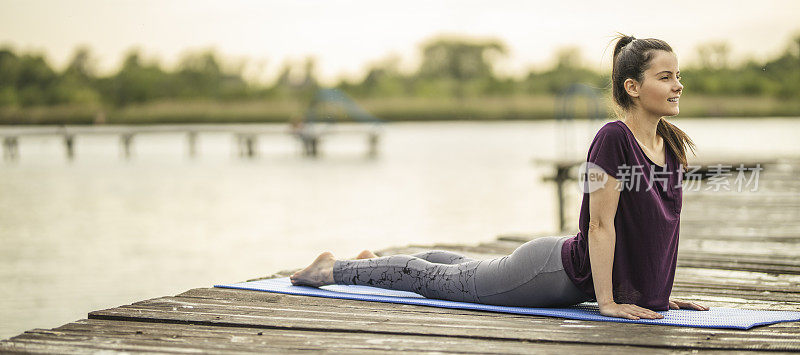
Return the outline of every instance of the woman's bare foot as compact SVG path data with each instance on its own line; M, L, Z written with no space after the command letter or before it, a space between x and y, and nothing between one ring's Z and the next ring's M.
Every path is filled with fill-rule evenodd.
M290 279L293 285L302 285L314 287L318 287L326 285L334 284L334 281L332 271L335 259L332 253L328 252L324 252L317 257L308 267L297 272L290 276Z
M367 259L379 257L371 251L369 250L363 250L361 253L360 252L356 258L357 259Z

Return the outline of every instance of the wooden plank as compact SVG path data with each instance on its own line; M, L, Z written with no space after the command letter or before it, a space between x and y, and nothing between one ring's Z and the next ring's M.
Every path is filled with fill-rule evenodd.
M595 354L599 351L614 353L626 352L671 353L675 350L632 346L589 345L569 343L512 341L488 339L352 332L324 332L277 329L218 327L193 325L111 321L90 319L68 324L52 330L33 330L17 337L7 344L0 343L0 351L8 350L13 344L16 350L31 350L46 344L48 350L75 349L99 349L135 351L184 352L200 351L205 352L274 352L320 350L339 352L367 351L374 352L408 352L500 353L568 353Z
M755 293L798 294L800 295L800 286L796 285L784 286L777 287L761 284L757 286L745 285L735 285L720 283L711 283L700 281L685 281L680 278L674 282L674 287L680 287L689 290L691 289L708 291L713 290L738 291L747 291Z
M795 257L777 256L761 256L729 254L719 254L690 252L684 251L678 253L678 267L714 268L718 269L751 271L769 273L800 275L800 260Z
M735 290L717 289L709 288L705 289L701 287L684 287L680 285L674 285L672 290L673 294L682 293L697 295L708 295L722 297L735 297L750 301L757 300L779 302L791 302L800 305L800 294L798 294L787 292L770 292Z
M709 229L701 232L697 231L691 231L691 233L686 233L682 231L680 237L681 240L707 240L732 241L754 243L760 243L764 242L771 243L784 243L792 247L793 247L800 242L800 235L794 236L780 236L758 235L741 235L725 234L715 233L713 230Z
M745 256L755 256L755 255L780 257L787 258L795 257L800 254L800 243L793 243L778 241L744 241L726 240L704 239L691 239L681 237L678 256L685 251L690 251L703 252L711 254L739 254Z
M733 288L742 285L761 287L765 286L784 287L789 291L800 284L800 277L793 275L780 275L748 271L698 268L683 267L676 269L676 281L691 281L706 284L711 286L718 285L724 288L726 286Z
M770 222L763 220L756 221L740 219L735 219L727 220L731 217L719 215L713 219L708 218L700 220L682 220L680 225L682 230L700 230L710 228L717 228L722 227L737 230L747 229L749 231L756 230L765 231L764 234L770 234L769 231L798 231L796 236L800 235L800 223L790 220L783 220Z
M795 221L800 217L800 211L791 210L769 209L755 210L735 209L731 209L727 211L710 211L687 207L682 211L681 220L681 225L694 226L691 224L718 224L722 219L726 223L733 223L738 226L739 225L776 224L792 223L797 224Z
M430 314L441 310L428 307L405 307L398 312L398 305L285 295L279 295L283 301L278 304L179 297L165 297L116 308L89 313L92 319L126 320L225 326L305 330L333 330L416 335L535 341L575 342L589 344L624 345L677 348L746 350L800 350L800 328L789 328L776 331L768 326L746 332L718 329L691 328L634 324L576 321L583 327L577 328L562 327L567 320L556 318L512 315L486 312L458 311L439 318Z
M786 227L777 225L771 226L753 226L749 227L745 226L721 226L715 227L710 224L702 227L691 226L681 227L681 235L687 234L691 235L696 234L704 235L715 234L749 236L767 235L776 239L783 238L796 238L800 233L800 228Z

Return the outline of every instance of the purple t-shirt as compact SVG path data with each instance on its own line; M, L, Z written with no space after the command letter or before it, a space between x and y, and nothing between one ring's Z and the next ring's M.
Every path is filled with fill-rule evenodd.
M587 161L595 164L619 181L622 187L614 221L616 240L612 273L613 298L616 303L628 303L654 310L667 310L676 268L682 195L682 175L678 168L679 162L667 145L665 167L658 166L646 156L628 127L621 121L613 121L606 124L598 131L589 149ZM579 233L563 243L562 256L566 273L576 285L588 295L596 299L591 271L588 246L589 204L590 194L584 191L579 220Z

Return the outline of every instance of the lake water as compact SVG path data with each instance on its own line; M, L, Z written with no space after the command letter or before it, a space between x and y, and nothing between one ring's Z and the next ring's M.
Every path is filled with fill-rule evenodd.
M35 327L50 328L85 317L87 312L220 283L240 281L307 264L320 252L328 249L338 256L351 257L364 248L377 249L414 243L476 243L489 240L502 233L544 233L557 231L554 186L540 181L549 169L533 165L532 160L570 155L582 158L598 125L578 121L570 131L570 148L564 149L555 143L564 140L564 131L553 121L532 122L393 123L385 126L377 159L366 159L364 137L334 136L322 143L323 155L317 159L301 158L296 142L288 136L267 136L260 139L258 159L238 159L230 134L199 134L199 157L187 158L185 137L174 133L137 136L131 161L120 159L118 138L111 136L77 136L75 160L67 163L59 137L33 137L20 139L20 160L0 164L0 338L6 338ZM681 119L673 120L696 141L701 155L745 155L755 157L796 156L800 151L800 119Z

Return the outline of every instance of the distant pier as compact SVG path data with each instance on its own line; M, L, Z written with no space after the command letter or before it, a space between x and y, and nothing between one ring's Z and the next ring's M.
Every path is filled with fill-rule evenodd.
M320 154L322 140L333 135L339 136L343 135L361 137L365 143L365 155L369 157L377 157L382 130L380 126L365 124L343 126L339 125L323 124L309 125L302 129L298 129L285 125L216 125L190 124L188 125L149 125L145 126L127 125L65 126L0 126L0 138L2 145L4 160L11 162L19 160L21 141L28 137L40 136L56 137L63 142L64 153L67 160L73 160L76 156L76 141L85 136L116 136L119 140L120 155L125 159L131 158L136 138L144 135L170 133L186 136L187 152L190 157L196 157L198 153L198 141L203 134L212 133L225 133L230 134L235 144L238 156L245 158L252 158L258 155L258 139L266 139L270 136L284 136L289 135L295 137L303 156L316 157Z

